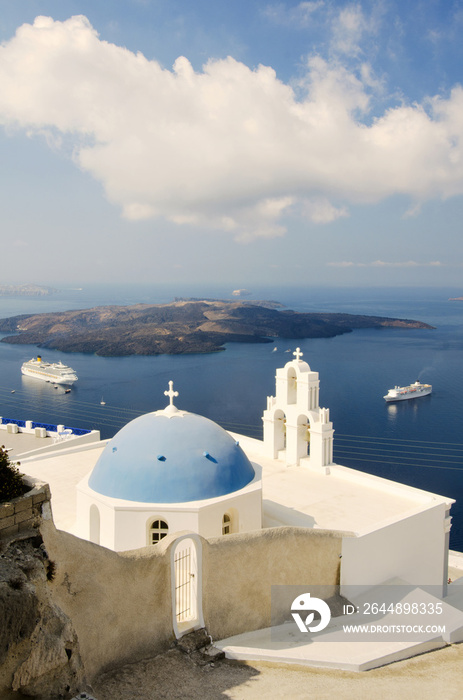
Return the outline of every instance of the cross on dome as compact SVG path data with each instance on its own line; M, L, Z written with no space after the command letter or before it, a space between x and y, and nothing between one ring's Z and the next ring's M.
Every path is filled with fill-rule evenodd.
M168 382L169 386L169 390L164 391L164 395L168 396L170 400L170 406L173 406L173 398L178 396L179 395L178 391L174 391L173 388L173 381L171 380Z
M300 349L299 346L294 353L293 351L293 354L296 358L297 361L300 361L300 359L303 355L303 353Z

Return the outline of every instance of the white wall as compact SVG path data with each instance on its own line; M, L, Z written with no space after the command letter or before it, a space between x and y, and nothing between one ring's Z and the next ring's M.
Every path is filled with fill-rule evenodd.
M110 507L104 501L89 497L88 493L78 488L77 493L76 522L72 532L79 537L90 541L90 509L91 505L95 505L98 509L100 518L100 529L99 544L110 549L114 549L114 510Z
M180 504L140 504L102 496L88 487L88 474L77 487L76 523L72 533L86 540L90 540L90 508L92 504L97 505L100 516L100 531L99 544L115 551L125 551L145 547L149 544L149 526L155 520L159 519L167 522L169 535L180 532L189 531L199 534L204 537L222 536L222 521L224 513L231 512L234 519L232 532L245 532L262 529L262 519L261 468L254 464L256 475L252 483L233 494L208 501Z
M193 511L177 511L152 507L140 510L117 508L115 512L115 528L114 551L125 551L145 547L149 544L148 538L149 526L154 520L161 519L167 523L170 535L185 530L196 532L198 528L198 513Z
M222 536L222 521L224 513L229 513L232 517L232 533L243 532L248 532L261 529L262 525L262 497L260 488L258 489L235 497L231 496L207 506L202 507L199 514L199 534L206 538Z
M446 548L445 517L447 507L443 502L432 508L412 514L396 522L392 522L377 530L354 537L342 539L341 586L354 585L363 590L382 583L393 578L398 578L414 585L436 585L441 587L444 595L445 564L448 553Z

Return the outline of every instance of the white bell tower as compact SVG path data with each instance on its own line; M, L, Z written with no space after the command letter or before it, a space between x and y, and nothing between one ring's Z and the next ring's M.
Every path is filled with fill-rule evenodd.
M263 412L264 435L264 447L266 455L271 458L284 460L288 466L299 465L318 469L325 473L329 473L329 467L333 462L333 425L329 419L329 409L319 407L319 374L311 370L309 365L301 359L303 353L298 347L294 353L295 359L289 362L282 368L276 370L276 396L267 397L267 409Z

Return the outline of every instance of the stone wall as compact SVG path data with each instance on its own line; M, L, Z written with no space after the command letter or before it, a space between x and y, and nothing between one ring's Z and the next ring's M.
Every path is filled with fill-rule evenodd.
M136 661L165 651L174 640L171 599L169 541L162 540L158 545L122 553L118 553L55 529L52 521L44 521L41 530L47 553L54 566L54 576L49 585L55 602L72 621L79 641L79 647L87 678L92 679L96 674L125 662Z
M325 599L335 595L339 582L343 534L297 527L280 527L250 533L232 535L207 541L203 545L203 609L206 627L214 639L220 639L237 634L282 623L291 606L291 588L288 592L289 598L280 595L282 610L275 609L276 596L272 596L272 587L289 587L304 586L305 592L310 592L311 586L323 586Z
M51 499L49 485L43 482L26 476L22 480L32 488L25 495L0 504L0 540L4 540L12 537L24 531L36 528L40 525L42 512L42 507L44 503L49 503Z
M51 521L43 524L42 533L48 555L55 564L55 574L52 584L54 600L72 621L77 634L82 661L90 679L103 671L126 662L133 662L166 650L174 640L171 583L171 557L178 535L167 536L155 546L117 553L55 529ZM315 530L288 527L231 535L211 540L200 539L202 547L202 596L205 624L214 639L269 626L271 622L271 585L327 585L328 596L333 594L339 581L340 557L342 536Z

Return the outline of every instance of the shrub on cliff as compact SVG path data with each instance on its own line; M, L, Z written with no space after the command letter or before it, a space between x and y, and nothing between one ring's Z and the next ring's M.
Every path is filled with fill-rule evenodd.
M11 463L8 457L8 454L4 446L0 446L0 503L17 497L23 495L30 488L22 482L22 475L18 470L16 465Z

